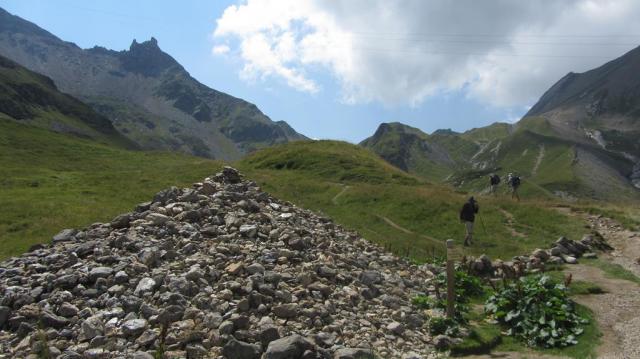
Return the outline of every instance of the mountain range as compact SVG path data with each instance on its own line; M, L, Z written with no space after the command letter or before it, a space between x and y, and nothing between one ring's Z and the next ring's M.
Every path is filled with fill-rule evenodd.
M115 51L96 46L90 49L82 49L72 43L64 41L34 24L0 9L0 54L31 70L50 77L60 91L73 96L84 102L110 121L117 130L142 149L177 151L207 157L234 161L249 152L267 146L288 141L307 139L284 122L275 122L265 115L253 104L208 87L197 81L174 59L160 49L155 38L139 43L134 39L128 51Z
M144 150L166 150L231 161L240 159L250 152L277 144L308 139L283 122L273 122L253 104L207 87L196 80L173 58L161 50L155 37L139 44L135 39L128 50L114 51L99 47L84 49L60 39L36 25L0 9L0 54L8 58L1 61L0 85L4 90L0 111L9 117L50 129ZM550 88L518 123L498 123L460 133L449 130L439 130L430 134L400 123L383 123L372 136L360 143L399 169L435 182L447 183L466 191L485 191L489 174L515 172L525 180L524 191L537 195L572 199L584 197L607 200L640 199L640 121L640 78L634 75L640 71L640 47L618 58L585 73L569 73ZM54 106L31 101L35 96L18 98L25 88L21 81L30 83L28 92L45 91L49 95L36 97L63 99ZM81 112L70 114L69 107ZM16 68L16 76L8 68Z
M437 182L447 182L461 188L481 191L488 186L487 175L494 172L505 174L511 171L520 174L530 186L530 191L549 196L558 196L567 198L586 197L600 199L638 199L640 184L640 79L640 48L636 48L622 56L595 69L582 73L569 73L550 88L519 122L514 124L498 123L460 133L448 130L440 130L427 134L415 128L398 123L381 124L375 134L361 143L397 167Z

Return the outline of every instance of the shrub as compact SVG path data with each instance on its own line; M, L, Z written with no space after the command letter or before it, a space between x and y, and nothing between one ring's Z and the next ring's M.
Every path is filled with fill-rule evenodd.
M576 314L575 304L568 298L566 287L553 281L549 276L543 275L524 277L507 285L503 289L499 290L486 301L485 312L492 316L500 323L508 327L507 335L513 336L525 342L528 346L549 348L554 347L564 347L577 344L576 337L583 333L582 327L587 321Z

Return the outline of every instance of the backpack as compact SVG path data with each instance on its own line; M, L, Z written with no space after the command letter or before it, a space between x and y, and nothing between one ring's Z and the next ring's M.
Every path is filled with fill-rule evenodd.
M497 175L495 175L491 177L491 184L492 184L496 185L500 183L501 180L499 176Z
M520 185L520 177L516 176L512 178L512 186L517 187Z

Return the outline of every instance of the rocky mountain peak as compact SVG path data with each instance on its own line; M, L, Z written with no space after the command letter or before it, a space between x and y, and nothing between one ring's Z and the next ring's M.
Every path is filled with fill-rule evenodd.
M141 43L138 43L136 39L133 39L132 43L130 47L129 51L140 51L144 49L152 51L161 51L158 45L158 41L155 37L151 37L150 39Z
M0 329L0 356L30 357L42 350L42 336L46 335L51 357L88 358L152 358L162 343L169 358L372 358L370 346L374 346L381 358L430 357L436 340L428 332L423 313L412 308L411 299L430 290L436 269L428 265L418 266L396 257L328 219L273 198L234 169L228 167L188 189L170 188L156 194L150 202L139 204L134 211L117 216L109 223L96 223L83 229L67 229L54 236L52 244L36 246L21 256L0 263Z
M153 37L151 39L138 44L136 39L133 40L129 50L120 53L120 58L124 69L128 71L140 74L149 77L157 77L164 71L173 67L177 67L183 70L179 63L169 55L162 51L158 45L158 41Z

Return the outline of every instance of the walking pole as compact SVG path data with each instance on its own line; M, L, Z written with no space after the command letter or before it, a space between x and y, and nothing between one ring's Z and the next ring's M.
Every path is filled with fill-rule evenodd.
M479 213L478 216L482 225L484 233L486 234L484 235L487 235L486 226L485 228L484 222L481 215Z

